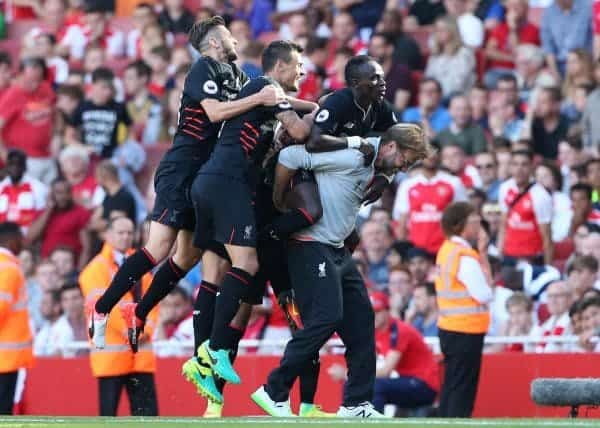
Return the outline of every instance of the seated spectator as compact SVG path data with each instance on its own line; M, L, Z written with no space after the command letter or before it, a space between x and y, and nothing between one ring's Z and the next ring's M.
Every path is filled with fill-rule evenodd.
M489 251L493 248L497 252L496 244L498 232L500 228L502 213L499 205L496 200L495 202L488 202L484 203L481 211L483 219L486 221L489 227L490 243Z
M474 158L474 165L481 179L481 189L486 192L486 200L492 202L497 202L499 189L501 182L498 178L498 173L497 175L498 167L497 160L494 152L488 151L483 151L483 152L476 154Z
M467 47L474 50L479 48L483 45L485 35L484 28L482 21L471 12L469 2L464 0L444 0L444 5L448 16L454 18L457 22L463 44Z
M519 101L526 104L534 104L538 90L543 87L558 86L559 82L557 78L547 71L544 67L544 54L540 47L532 44L522 44L516 47L515 66L514 74L517 80L519 92Z
M435 285L430 282L426 282L415 287L413 294L412 308L407 311L405 321L413 326L422 336L429 337L438 337L438 331L437 323L438 317L438 312L435 289Z
M582 137L584 148L592 154L597 155L600 153L598 147L600 144L600 121L596 120L596 119L600 113L600 86L598 86L588 95L581 122L582 130ZM600 81L597 76L600 74L600 61L596 61L594 71L595 78L597 86Z
M546 62L555 76L564 76L568 54L573 49L581 48L592 52L592 9L587 0L556 0L550 6L546 8L542 17L540 31L542 47L546 55Z
M600 210L592 206L592 187L585 183L578 183L571 187L570 196L572 212L570 231L569 235L571 236L575 234L580 226L586 223L596 224L596 225L600 226Z
M502 182L510 178L510 165L512 156L511 151L511 141L503 137L495 137L492 141L492 148L495 153L498 164L498 177Z
M59 246L54 248L50 254L49 259L56 267L58 278L58 283L61 287L64 283L76 281L77 276L76 264L77 256L71 248L66 246Z
M594 67L591 53L584 49L579 48L569 52L567 58L566 70L564 80L562 87L562 95L564 98L561 109L566 115L571 115L575 107L576 94L577 88L581 85L590 85L594 86Z
M317 102L321 95L323 88L323 81L326 76L326 64L328 59L327 54L327 39L318 37L309 37L306 48L304 52L305 56L303 59L306 75L300 83L300 88L298 94L298 98L310 101Z
M558 153L558 143L566 138L570 123L568 118L560 112L561 94L558 88L547 87L540 89L534 108L534 118L531 125L531 137L533 141L534 152L542 156L546 159L556 160Z
M160 99L165 96L168 84L170 78L168 70L171 57L171 53L170 49L163 45L152 48L147 58L148 64L152 70L152 74L148 88L151 94Z
M581 304L582 331L579 337L579 343L584 350L588 352L600 352L600 342L594 342L590 339L595 338L597 339L600 335L600 300L599 296L594 298L586 299Z
M95 70L99 68L106 68L105 66L107 61L106 50L104 46L99 44L94 44L87 47L85 52L83 61L84 81L84 90L86 97L90 97L90 95L93 90L93 86L92 77ZM124 102L124 90L122 80L113 74L113 79L112 83L114 88L114 99L119 102Z
M96 210L90 222L90 227L97 232L101 234L105 231L109 221L117 216L124 216L128 218L135 224L137 223L136 208L136 203L134 198L131 194L120 181L117 167L108 160L100 162L96 169L96 179L98 183L103 189L106 195L101 205Z
M119 130L120 126L130 127L131 120L124 105L114 100L114 75L109 68L98 68L92 74L92 88L88 99L83 102L72 117L69 126L66 140L67 144L75 145L83 147L93 156L104 158L111 157L119 141Z
M23 36L22 42L22 46L24 49L28 49L35 45L35 40L38 35L43 33L52 34L57 41L61 41L64 36L66 28L66 2L63 0L45 0L42 2L42 9L37 20L35 25Z
M67 123L84 98L84 94L81 86L69 84L66 83L59 86L56 91L56 107L58 116L55 120L55 138L59 138L61 146L67 124Z
M592 255L581 255L576 257L570 265L567 271L567 283L573 292L573 300L577 301L581 300L586 292L595 288L598 284L598 277L599 263Z
M488 122L490 131L493 137L502 137L513 143L520 140L524 127L524 121L519 118L518 111L515 105L507 102L499 92L494 92L491 97L489 107L489 113Z
M408 251L407 257L408 267L412 277L415 287L429 282L432 273L432 269L434 266L434 260L432 256L422 249L417 248L413 248Z
M438 134L436 139L443 148L446 145L460 145L468 156L485 151L487 147L487 142L483 130L480 125L472 121L470 107L467 97L463 95L456 95L451 98L449 106L449 111L452 121L449 127Z
M63 285L60 290L60 301L63 314L56 322L53 329L55 336L56 346L60 349L60 354L64 357L71 357L85 355L90 351L86 349L75 350L67 346L73 342L85 341L88 339L87 324L84 307L84 299L80 288L78 282L70 282Z
M563 186L562 191L568 193L573 184L570 179L571 171L573 168L579 165L583 165L587 159L587 155L583 150L582 140L578 137L569 137L558 143L558 160L563 178Z
M25 153L16 149L11 149L8 153L6 163L6 168L7 176L4 180L0 181L0 222L11 222L16 223L21 227L24 234L26 234L27 229L33 221L46 207L46 202L48 194L48 187L40 181L26 174L27 166L27 157Z
M65 148L61 151L58 158L61 172L66 181L70 184L72 188L73 198L76 203L88 209L92 210L101 204L105 197L105 193L96 181L94 174L90 172L90 166L89 153L85 148L73 145Z
M571 306L569 310L569 314L572 330L574 335L580 336L583 331L582 320L582 313L581 308L583 301L581 300L575 300ZM574 352L581 352L582 350L578 344L573 344L571 350Z
M582 121L583 115L587 101L588 96L590 95L595 88L595 84L580 84L575 88L572 103L563 103L561 107L561 111L569 120L571 124L571 129L581 132L583 126Z
M514 292L506 301L505 305L509 316L508 320L502 329L501 335L510 337L515 336L529 336L533 327L533 301L522 292ZM524 347L523 343L512 343L504 346L504 351L515 352L524 352Z
M309 22L307 16L300 10L290 14L285 21L280 25L279 32L279 38L283 40L290 40L297 41L300 39L308 38L310 34Z
M243 49L247 46L249 42L253 40L252 33L249 23L244 20L238 19L234 19L229 25L228 27L233 37L237 40L238 44L236 48L239 51Z
M262 56L265 46L260 42L251 40L240 54L239 57L241 64L241 70L244 71L249 78L255 78L262 75Z
M347 47L340 47L335 53L335 57L333 65L328 68L328 77L323 84L323 88L328 92L346 88L345 75L344 70L349 60L353 57L353 53L351 49Z
M420 82L418 100L418 106L405 109L401 121L422 124L429 138L433 138L440 132L448 127L452 120L448 112L441 103L442 95L442 88L439 82L433 78L425 78Z
M46 33L42 33L36 37L34 46L30 51L32 56L41 58L45 60L48 72L47 79L50 83L55 85L63 83L67 80L69 73L69 66L68 62L56 54L55 50L56 44L56 40L54 35Z
M154 48L165 46L171 47L174 42L171 34L165 32L161 26L155 23L151 23L143 28L139 47L141 54L140 58L147 63L151 63L151 53Z
M332 34L329 42L328 51L328 61L326 66L328 74L332 74L334 72L333 68L336 54L340 48L349 48L353 52L349 55L352 56L366 54L367 50L367 46L357 35L357 30L355 21L352 15L347 12L341 12L333 17Z
M45 183L49 183L56 175L56 171L51 144L54 126L53 117L55 97L49 84L45 81L47 70L44 60L36 57L22 60L19 75L0 99L0 128L1 132L0 149L0 158L6 161L7 149L14 148L22 150L28 157L28 174Z
M444 98L447 98L458 92L468 92L475 82L475 58L473 52L462 44L456 21L450 17L443 17L436 20L433 42L432 54L429 58L425 72L425 76L436 79L441 84Z
M396 9L385 9L375 29L376 32L386 33L391 34L394 39L394 61L400 64L404 64L411 70L417 70L422 68L423 64L423 59L419 46L413 37L403 31L403 24L402 26L403 17L401 11Z
M127 111L132 121L133 132L136 140L145 145L150 145L157 144L161 136L162 120L162 106L157 98L149 92L148 87L152 73L151 69L144 61L138 60L129 64L125 70L124 79L125 93L128 100L126 104Z
M43 319L43 323L39 331L35 334L33 346L33 352L35 356L55 356L60 354L59 342L55 328L57 322L61 316L60 294L59 290L43 291L39 311Z
M360 231L362 245L365 251L368 267L368 277L376 288L380 290L385 288L388 282L389 273L386 261L386 257L393 241L390 228L374 221L367 221L362 227Z
M487 60L486 65L485 83L488 88L495 88L497 79L503 74L512 72L515 66L515 58L518 45L525 44L540 45L539 28L528 21L528 5L527 0L507 0L505 3L506 12L505 21L500 23L490 31L485 50L485 55Z
M174 79L172 80L177 80L176 72L186 66L188 71L193 61L190 51L186 46L178 46L173 49L170 62L169 61L168 74ZM183 82L181 82L180 88L183 89ZM186 78L179 78L184 81ZM174 85L177 86L177 83Z
M390 270L387 291L390 297L390 310L394 317L404 319L404 314L412 300L415 287L412 279L412 275L408 268L401 265Z
M531 333L533 337L541 338L545 337L566 336L571 334L570 320L568 311L572 301L572 293L565 281L556 281L549 285L546 292L547 306L550 317L541 325L534 327ZM543 353L564 352L566 346L559 344L542 342L534 346L534 352Z
M172 338L178 342L193 339L193 329L192 302L189 295L181 287L177 286L161 301L159 308L159 318L154 333L154 340L166 340Z
M109 57L119 57L125 55L125 42L123 32L110 28L109 17L103 8L93 2L84 5L84 14L80 23L69 25L66 29L64 37L60 41L59 46L63 52L67 53L71 60L82 60L86 47L92 44L98 43L103 46L106 46L106 52Z
M472 121L481 126L484 130L488 131L488 118L487 114L488 104L488 91L484 86L476 85L469 91L468 97Z
M63 245L71 247L79 257L79 267L83 267L90 257L91 245L88 230L88 224L91 214L88 210L74 202L71 187L65 179L57 179L51 187L47 208L30 226L27 236L27 241L31 244L41 239L41 256L46 259L56 247Z
M551 224L553 216L552 207L552 197L542 185L531 181L533 169L533 156L531 152L525 151L513 151L511 159L511 172L512 178L502 183L499 192L499 204L504 215L499 234L498 248L503 256L505 264L512 264L517 260L524 259L536 265L551 264L553 255L553 247L551 237Z
M394 404L400 408L416 408L430 405L434 402L440 387L439 369L432 353L417 330L409 324L397 319L391 318L389 312L389 303L385 294L381 293L371 293L371 299L375 315L376 347L379 360L376 375L373 404L378 411L383 412L384 404Z
M495 88L497 93L503 104L507 105L514 106L516 116L522 120L525 116L525 112L523 104L521 102L519 95L519 91L517 78L511 73L507 73L498 77L497 83Z
M32 330L34 333L40 330L43 325L44 320L40 308L42 297L45 291L58 290L61 284L56 266L50 261L40 261L35 268L34 276L27 282L28 304L28 311L32 324Z
M559 242L568 238L571 224L571 219L572 215L571 208L571 202L568 196L560 191L562 187L562 176L557 166L552 161L544 161L536 167L534 175L535 181L543 186L550 194L552 198L552 204L553 216L551 226L553 242Z
M408 240L415 246L423 249L432 255L436 254L443 241L443 234L441 229L440 220L444 209L453 202L466 200L466 192L460 179L440 170L440 154L437 152L423 161L421 170L411 177L404 180L400 185L397 192L393 210L393 217L397 222L395 233L398 240Z
M158 18L154 11L153 6L149 3L141 3L137 4L133 12L131 22L133 29L127 33L126 42L126 56L132 59L137 59L141 57L141 48L140 50L142 32L145 27L152 24L156 24Z
M448 144L442 148L441 155L442 163L442 167L458 178L459 177L465 189L481 188L482 184L481 178L476 168L471 165L467 165L467 160L465 152L461 146L457 144Z
M394 106L395 110L402 112L407 106L410 99L411 79L410 70L406 65L395 62L393 57L394 47L394 39L390 34L382 33L375 33L371 38L369 48L369 53L382 67L385 74L386 88L385 99Z
M187 35L195 20L193 15L184 5L184 0L166 0L164 3L164 7L158 17L159 22L165 31L175 34L183 34Z

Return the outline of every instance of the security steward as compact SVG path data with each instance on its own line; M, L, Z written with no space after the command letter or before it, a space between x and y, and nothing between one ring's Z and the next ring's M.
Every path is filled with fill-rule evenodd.
M439 411L441 417L470 417L474 406L479 377L484 339L490 323L488 304L492 299L491 276L487 253L489 239L485 231L481 226L481 218L473 206L465 202L457 202L447 207L442 215L441 224L446 238L437 255L436 263L438 271L435 283L439 313L438 325L441 350L444 356L445 372L441 394Z
M19 369L31 367L33 363L32 344L32 335L30 330L25 279L17 256L21 250L23 237L20 228L17 224L9 222L0 223L0 415L8 415L12 414L15 391Z
M156 367L155 355L152 349L151 339L157 318L158 306L150 313L136 353L130 347L128 340L128 329L135 320L135 303L148 288L152 278L151 274L146 274L119 302L111 312L106 325L106 346L102 349L91 348L90 360L93 376L98 378L99 394L99 416L116 416L121 392L125 386L129 399L132 416L157 416L158 410L154 374ZM135 252L132 248L135 227L132 221L125 217L118 217L110 220L105 242L100 253L84 268L79 277L79 283L86 301L86 306L90 311L97 299L109 286L113 277L126 257Z

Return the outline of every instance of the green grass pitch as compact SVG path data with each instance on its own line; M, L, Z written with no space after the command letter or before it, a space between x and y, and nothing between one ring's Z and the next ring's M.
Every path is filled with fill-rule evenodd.
M349 428L355 428L367 426L409 428L473 428L477 427L488 428L528 428L547 427L560 428L595 427L600 428L600 420L584 419L476 419L469 420L435 419L393 419L389 420L323 419L277 419L265 417L228 418L221 419L177 418L164 417L152 418L50 417L0 417L0 428L38 428L42 427L59 428L97 428L101 427L138 428L182 428L187 427L202 428L206 427L225 428L310 428L314 427Z

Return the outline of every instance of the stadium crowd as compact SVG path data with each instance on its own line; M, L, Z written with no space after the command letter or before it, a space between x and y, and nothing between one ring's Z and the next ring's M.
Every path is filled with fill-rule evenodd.
M0 156L4 178L0 183L0 220L19 223L27 245L20 255L27 282L28 306L35 337L34 354L71 356L87 352L64 347L70 342L87 340L85 302L77 286L78 274L102 247L111 218L124 215L136 224L135 243L142 244L147 233L147 214L153 207L152 171L174 135L184 77L198 53L186 44L186 33L196 20L216 14L224 16L238 44L239 66L251 77L261 75L260 55L267 42L277 38L292 39L304 47L305 76L297 97L312 101L344 86L345 63L356 54L368 53L384 67L387 83L386 97L403 121L421 124L440 152L390 185L380 202L362 209L360 220L361 243L354 256L379 308L410 324L424 336L437 336L434 257L443 239L439 222L444 208L454 201L468 200L477 206L492 239L488 251L495 276L489 335L543 337L577 335L579 342L565 345L552 343L489 345L488 352L600 352L594 340L600 326L600 127L594 119L600 112L600 3L587 0L447 0L441 1L353 0L157 1L153 2L56 0L4 1L8 38L0 44ZM154 339L180 342L192 340L192 299L202 276L202 267L198 265L160 305ZM288 324L272 292L254 310L244 338L277 340L289 338ZM244 352L279 353L283 348L267 344ZM158 355L179 355L179 346L160 348Z

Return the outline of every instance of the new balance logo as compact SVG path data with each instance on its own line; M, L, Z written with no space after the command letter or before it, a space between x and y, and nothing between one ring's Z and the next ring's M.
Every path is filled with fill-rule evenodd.
M325 278L326 276L326 262L325 262L318 264L318 277L321 278Z
M251 239L252 231L253 227L250 225L246 226L245 225L244 234L244 239L247 240Z

